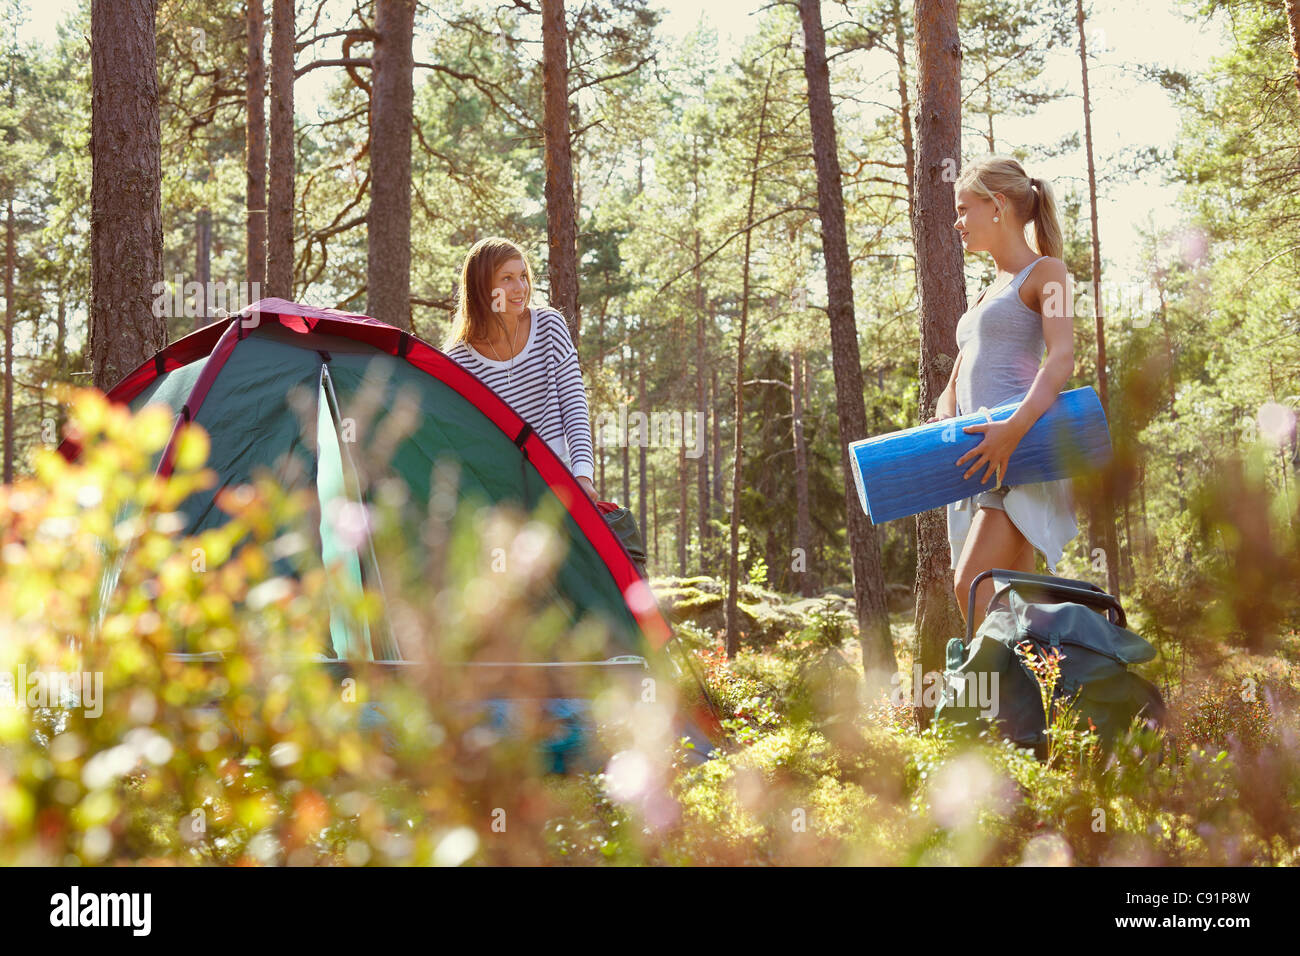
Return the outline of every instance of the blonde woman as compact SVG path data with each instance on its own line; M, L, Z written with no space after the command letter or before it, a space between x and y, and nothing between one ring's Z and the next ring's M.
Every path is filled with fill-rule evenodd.
M521 248L508 240L494 236L476 242L463 261L456 312L443 351L487 384L523 417L568 467L593 503L598 498L593 484L594 460L588 405L577 356L567 324L561 314L550 306L532 307L533 272Z
M969 425L963 432L983 435L981 443L954 461L965 477L979 474L989 489L947 507L955 595L964 617L972 580L990 567L1034 572L1036 550L1043 555L1048 571L1054 575L1065 546L1078 533L1070 479L1007 487L1001 483L1008 461L1026 432L1055 400L1073 373L1073 296L1062 254L1061 230L1052 188L1045 180L1029 176L1017 160L1003 156L986 156L963 170L956 183L956 227L966 252L990 254L999 272L994 281L960 319L955 331L959 352L948 384L937 402L934 422L1021 399L1017 412L1005 421ZM993 581L985 578L977 591L973 627L979 626L992 593ZM1033 248L1026 239L1026 228L1032 225Z

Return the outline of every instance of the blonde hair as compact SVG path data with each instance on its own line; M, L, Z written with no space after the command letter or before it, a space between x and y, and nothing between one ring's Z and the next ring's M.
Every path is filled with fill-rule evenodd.
M967 189L978 196L992 200L996 192L1004 195L1018 220L1033 226L1033 244L1039 254L1058 258L1062 258L1063 242L1057 207L1052 186L1045 180L1029 177L1019 161L1010 156L989 154L980 158L962 170L955 184L956 191Z
M456 306L451 327L443 346L443 351L449 351L463 341L485 341L492 331L492 278L501 264L516 259L523 260L530 302L535 286L533 270L526 255L515 243L500 237L487 237L473 244L462 265Z

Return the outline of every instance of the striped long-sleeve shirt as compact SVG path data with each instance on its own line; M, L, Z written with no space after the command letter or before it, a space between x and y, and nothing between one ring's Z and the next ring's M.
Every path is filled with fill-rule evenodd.
M530 308L531 319L528 338L518 355L505 361L489 359L462 340L446 354L487 384L532 426L576 476L594 477L594 457L588 406L577 355L567 324L560 313L550 307Z

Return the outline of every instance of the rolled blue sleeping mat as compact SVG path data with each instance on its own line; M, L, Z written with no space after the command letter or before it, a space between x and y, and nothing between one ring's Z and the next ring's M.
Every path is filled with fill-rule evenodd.
M976 459L971 457L958 468L956 460L983 441L984 432L963 432L965 426L989 421L984 414L977 412L853 442L849 446L850 466L863 508L875 524L937 508L996 487L996 475L984 483L980 482L988 467L987 461L969 478L962 477ZM1009 487L1074 477L1103 468L1111 459L1111 441L1101 402L1091 386L1063 391L1027 432L1012 453L1001 482ZM1010 419L1027 394L987 411L994 422Z

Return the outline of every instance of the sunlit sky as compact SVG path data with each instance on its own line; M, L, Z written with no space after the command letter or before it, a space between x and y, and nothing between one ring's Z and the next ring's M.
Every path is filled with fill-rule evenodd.
M1227 49L1218 25L1187 21L1175 1L1135 4L1114 0L1093 0L1088 19L1094 146L1100 169L1121 149L1149 145L1171 150L1178 126L1178 115L1164 92L1121 68L1124 64L1141 63L1196 73ZM1107 187L1098 202L1105 271L1115 280L1138 280L1142 273L1133 260L1139 243L1138 230L1152 223L1161 228L1177 226L1181 214L1176 206L1177 186L1164 186L1154 172L1133 183ZM754 29L757 13L767 0L712 0L702 5L696 0L660 0L654 5L666 12L660 27L662 34L679 40L703 21L718 33L721 57L730 58ZM1082 103L1077 95L1044 106L1032 116L1002 118L996 128L999 152L1038 143L1053 143L1082 126ZM57 23L75 9L76 0L28 0L27 22L20 33L23 39L52 44ZM1052 180L1059 197L1071 188L1086 189L1086 162L1081 151L1036 165L1029 173ZM1056 84L1079 92L1078 49L1054 52L1047 67ZM300 112L307 108L329 71L317 71L301 83L296 99Z

